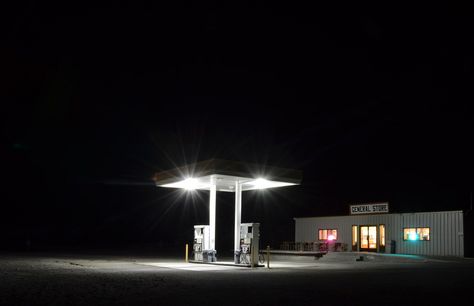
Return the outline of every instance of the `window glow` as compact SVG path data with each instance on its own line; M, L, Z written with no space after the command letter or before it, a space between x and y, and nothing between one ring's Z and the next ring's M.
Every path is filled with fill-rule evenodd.
M385 225L379 225L379 229L380 241L379 240L380 247L385 247Z
M368 249L369 247L369 227L367 226L360 226L360 249Z
M358 227L357 225L353 225L352 228L352 250L355 251L357 250L358 236Z
M337 230L335 229L319 229L318 234L318 236L319 240L328 241L338 240L337 239Z
M377 226L372 225L370 226L360 226L360 249L368 249L373 250L377 249Z
M428 241L430 240L430 228L428 227L423 227L421 228L404 228L403 239L413 241L417 240Z
M375 226L368 226L368 233L369 249L376 249L377 247L377 227Z
M430 240L430 228L417 228L417 235L419 236L419 240Z

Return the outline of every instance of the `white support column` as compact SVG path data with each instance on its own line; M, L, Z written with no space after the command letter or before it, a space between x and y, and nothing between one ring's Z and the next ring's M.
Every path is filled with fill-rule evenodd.
M235 214L234 235L234 261L235 263L239 263L240 259L237 255L240 250L240 237L241 217L242 195L242 187L241 183L237 181L235 184Z
M211 175L210 190L209 218L210 240L210 250L215 250L215 243L216 221L216 184L215 177Z

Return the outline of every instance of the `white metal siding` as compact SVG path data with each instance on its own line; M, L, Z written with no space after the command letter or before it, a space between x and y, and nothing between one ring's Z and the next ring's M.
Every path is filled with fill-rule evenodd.
M453 256L464 257L463 216L462 211L445 211L443 212L432 212L392 214L355 215L345 216L327 217L295 218L295 242L310 242L318 240L318 229L337 229L338 233L337 242L347 243L349 247L352 242L352 225L375 225L384 224L386 231L386 243L388 244L390 240L396 240L396 253L439 256ZM403 241L403 228L409 228L421 227L430 227L430 241Z

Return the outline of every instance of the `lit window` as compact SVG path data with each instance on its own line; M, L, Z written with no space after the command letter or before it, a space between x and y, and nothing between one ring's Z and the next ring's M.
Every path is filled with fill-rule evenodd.
M417 228L417 234L419 238L419 240L430 240L430 228Z
M352 244L353 246L357 246L358 230L357 231L358 226L357 225L353 225L352 228Z
M404 240L416 241L418 240L429 241L430 239L430 228L426 227L421 227L423 228L404 228L403 237Z
M380 247L385 247L385 225L381 224L383 225L379 225L379 231L380 237L379 241Z
M319 235L318 233L319 240L328 241L337 240L337 230L335 229L319 229Z

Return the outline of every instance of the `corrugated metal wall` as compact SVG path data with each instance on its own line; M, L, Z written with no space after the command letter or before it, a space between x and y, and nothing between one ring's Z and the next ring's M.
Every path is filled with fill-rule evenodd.
M352 215L348 216L301 218L295 218L295 242L310 242L318 240L318 229L337 229L338 233L337 242L347 243L350 249L352 241L352 225L375 225L384 224L386 228L386 241L388 246L390 240L396 240L396 253L439 256L451 256L464 257L463 215L462 211L445 211L443 212L432 212L392 214ZM403 241L403 228L415 228L418 227L430 227L430 241Z

